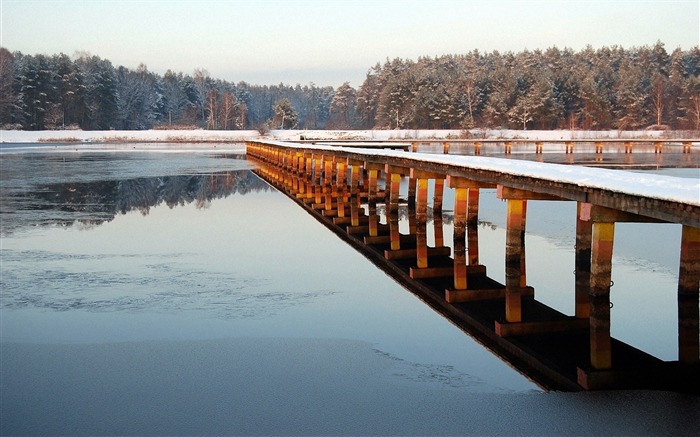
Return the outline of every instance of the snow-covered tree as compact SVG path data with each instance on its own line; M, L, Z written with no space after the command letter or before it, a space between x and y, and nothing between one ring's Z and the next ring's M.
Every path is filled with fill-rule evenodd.
M14 57L7 49L0 47L0 126L8 125L13 123L12 115L16 110L18 106L17 97L14 90L14 66L15 62Z
M346 82L336 90L331 103L330 110L330 117L328 123L328 127L332 129L350 129L355 127L356 97L356 90L350 86L348 81Z
M272 127L280 129L291 129L297 127L297 113L288 99L284 98L277 101L274 106L274 117L272 121Z

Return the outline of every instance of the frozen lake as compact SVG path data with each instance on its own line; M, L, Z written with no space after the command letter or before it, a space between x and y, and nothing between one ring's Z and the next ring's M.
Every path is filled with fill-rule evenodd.
M169 153L128 151L67 153L39 152L30 147L25 152L2 154L0 206L2 249L0 320L0 434L141 435L241 434L245 435L472 434L656 434L697 435L700 431L700 398L674 393L641 391L586 393L546 393L421 302L293 203L250 172L251 164L234 150ZM664 359L676 359L676 296L680 226L657 224L651 234L637 224L616 227L613 300L613 336ZM535 287L537 298L566 313L573 313L573 253L575 204L534 202L528 208L528 283ZM484 190L480 214L480 257L494 279L503 281L505 204ZM697 170L667 171L685 177L698 177ZM449 219L445 225L445 242L452 240ZM642 296L645 304L632 307Z

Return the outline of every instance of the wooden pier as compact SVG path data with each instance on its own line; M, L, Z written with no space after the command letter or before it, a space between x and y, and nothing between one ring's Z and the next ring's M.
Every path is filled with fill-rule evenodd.
M256 173L303 206L308 212L437 311L544 388L562 390L630 388L667 389L700 393L700 334L699 321L700 247L700 191L695 180L662 196L652 187L632 187L624 183L601 184L595 177L601 169L590 169L592 179L567 177L560 165L532 163L526 172L516 166L500 166L483 158L451 159L399 151L275 142L247 141L247 154L258 166ZM679 223L683 226L678 290L678 360L665 362L610 336L610 293L615 222ZM528 201L577 201L576 248L576 287L571 292L576 307L573 316L564 314L536 300L534 288L528 286L524 244ZM505 273L504 285L488 277L486 266L479 264L478 227L479 192L486 188L496 188L497 196L507 202ZM442 239L442 186L454 189L454 254ZM399 182L408 179L409 234L399 233ZM432 205L435 244L429 247L426 236L428 207ZM376 205L385 204L386 224L380 223ZM432 180L436 190L432 199L428 199L428 184ZM378 183L381 175L387 184L382 190Z

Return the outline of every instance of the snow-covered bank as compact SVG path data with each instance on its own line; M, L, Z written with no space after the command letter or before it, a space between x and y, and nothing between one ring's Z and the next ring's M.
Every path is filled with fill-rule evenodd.
M226 142L241 142L247 139L260 136L257 131L219 131L197 130L155 130L133 131L119 131L115 130L105 131L89 131L75 130L53 131L26 131L0 130L0 142L6 143L132 143L160 142L165 143Z
M166 142L170 143L185 142L240 142L253 138L263 138L281 140L297 140L301 138L329 140L336 139L379 140L435 139L482 138L527 139L548 140L626 138L647 138L674 137L674 133L666 131L566 131L562 130L548 131L492 130L473 130L468 132L460 130L273 130L263 136L256 130L219 131L197 130L93 131L72 130L56 131L28 131L0 130L0 143L79 142L99 143L134 142ZM675 137L683 137L688 135L679 135Z

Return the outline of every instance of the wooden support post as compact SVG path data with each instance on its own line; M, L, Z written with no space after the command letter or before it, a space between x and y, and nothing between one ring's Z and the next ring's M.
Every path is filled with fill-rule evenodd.
M442 213L437 214L433 210L433 217L434 237L435 247L440 247L444 246L444 237L443 220Z
M319 204L321 203L322 199L323 188L321 184L322 163L323 159L323 155L314 154L314 190L314 203Z
M508 199L507 204L506 245L506 258L505 262L506 272L506 322L522 322L522 314L521 291L524 286L522 282L524 279L522 265L523 255L525 248L524 244L525 228L526 200L520 200Z
M443 175L434 179L433 213L432 212L433 220L435 247L439 247L444 246L443 221L442 217L443 211L443 207L444 187L445 181Z
M590 287L590 354L591 364L594 369L611 369L612 365L611 354L610 313L610 294L614 232L614 222L594 222L592 228L592 253Z
M467 228L467 247L468 265L478 265L479 263L478 228L479 195L480 191L479 188L469 188L468 193Z
M297 193L300 191L299 184L299 178L297 175L293 174L291 176L291 189L293 193Z
M367 182L368 202L368 214L369 218L368 229L370 236L378 236L378 230L379 218L377 214L377 191L378 175L381 167L375 164L365 163L365 168L367 171L368 178Z
M428 179L417 179L416 219L417 217L416 234L416 245L417 267L420 268L428 268L427 228L427 208L428 186Z
M389 222L391 241L391 250L400 250L399 218L398 214L399 194L401 175L398 173L392 173L389 175L390 187L389 201L386 206L387 220Z
M467 289L467 275L465 237L467 221L467 214L468 188L455 188L454 215L453 227L454 245L454 288L457 290L463 290Z
M444 188L444 178L438 177L434 179L434 187L433 210L433 215L442 215L443 204Z
M597 154L601 154L603 153L603 149L604 143L599 141L598 141L594 143L595 147L595 153Z
M347 161L343 160L339 160L336 164L337 170L336 182L337 192L337 217L345 217L346 190L347 168Z
M362 165L363 163L361 161L349 160L347 165L351 166L350 181L350 185L351 189L359 188L360 180L363 168Z
M409 178L408 189L408 197L407 202L408 200L409 210L411 207L415 207L417 185L416 187L417 182L417 178L411 177Z
M323 183L325 195L325 202L324 209L329 210L333 209L333 200L332 191L334 188L332 185L333 163L333 158L330 156L324 156L324 168Z
M678 294L678 318L679 330L678 334L679 352L679 361L687 363L697 363L700 359L699 287L700 279L700 229L687 226L683 226L681 243Z
M578 201L577 208L576 237L575 250L575 316L578 318L588 318L590 314L590 305L589 301L590 287L591 261L591 253L592 221L582 219L582 211L583 203Z
M448 175L447 179L448 187L455 189L467 189L464 193L465 198L468 198L468 212L466 212L467 233L469 256L469 265L478 265L479 261L478 248L478 218L479 188L496 188L496 185L491 183L482 183Z
M306 179L311 179L311 178L313 174L313 154L309 153L304 153Z
M467 222L469 226L478 226L479 197L480 193L479 188L469 188L468 195L468 203Z
M362 163L357 161L350 161L351 169L350 191L351 191L350 201L351 217L351 226L359 226L359 218L361 206L360 191L359 182L362 171Z

